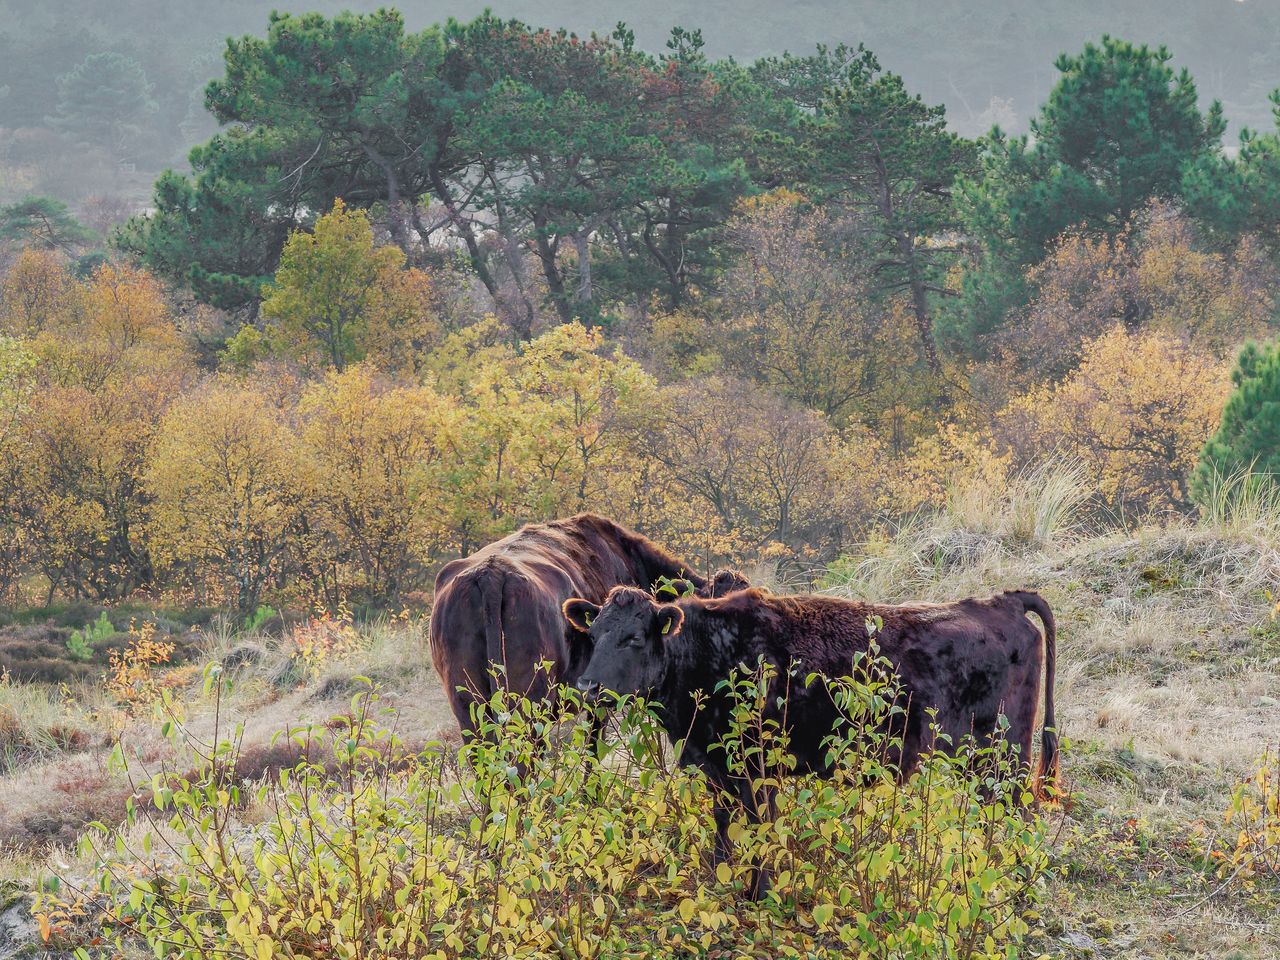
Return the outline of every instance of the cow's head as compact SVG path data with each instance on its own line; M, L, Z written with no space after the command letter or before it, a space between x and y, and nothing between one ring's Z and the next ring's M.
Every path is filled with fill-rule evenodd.
M692 580L681 578L672 579L664 583L654 591L659 600L673 600L691 596L703 599L716 599L741 590L750 589L751 585L745 575L734 569L722 568L711 577L705 580L701 587L697 587Z
M704 588L697 595L706 598L719 598L735 592L750 589L751 584L745 575L739 571L728 568L722 568L713 575Z
M665 668L665 642L680 632L684 619L683 611L675 604L659 602L643 590L629 587L615 587L602 607L583 599L568 599L563 606L564 614L573 627L590 635L593 649L590 659L576 685L588 700L593 700L606 690L621 695L650 695L661 682Z

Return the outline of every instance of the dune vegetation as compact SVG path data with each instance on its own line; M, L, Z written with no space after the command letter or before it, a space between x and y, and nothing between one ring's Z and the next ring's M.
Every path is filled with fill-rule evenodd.
M1269 590L1280 554L1280 515L1248 506L1213 520L1085 532L1079 525L1079 475L1049 469L1004 493L958 485L946 506L852 552L830 568L823 589L853 597L942 599L1035 582L1058 613L1058 721L1066 740L1061 798L1030 821L999 805L957 804L955 791L974 790L973 755L928 766L904 786L875 781L875 746L852 741L835 783L786 778L777 822L759 835L737 834L744 858L731 869L710 867L706 785L674 767L648 715L626 710L613 722L607 752L597 759L581 723L566 730L546 710L498 698L487 722L503 732L494 745L462 746L424 649L424 621L414 614L359 623L325 614L247 629L220 619L182 633L193 645L187 665L147 661L146 632L135 627L124 648L135 673L125 688L108 679L60 688L8 682L0 690L7 762L0 787L7 890L24 899L36 893L37 926L59 950L117 939L128 950L163 941L194 956L222 950L253 956L264 935L302 955L578 955L846 955L859 943L871 956L1005 956L1011 944L1021 956L1268 956L1277 949L1275 759L1280 642ZM771 901L755 906L735 895L749 851L786 870ZM234 912L241 923L211 923L209 909ZM971 845L957 865L945 857L955 843ZM313 916L346 918L321 931Z

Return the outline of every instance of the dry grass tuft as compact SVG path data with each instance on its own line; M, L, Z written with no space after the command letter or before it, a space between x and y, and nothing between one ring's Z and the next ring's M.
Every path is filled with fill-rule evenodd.
M61 753L74 753L104 742L106 737L94 724L83 704L94 699L93 691L81 687L78 692L18 682L7 675L0 675L0 775L21 769L35 759Z
M1012 477L1002 490L978 479L957 480L948 488L944 517L957 528L1016 544L1044 546L1053 543L1074 529L1080 508L1090 499L1092 493L1083 468L1056 460L1050 460L1025 469Z

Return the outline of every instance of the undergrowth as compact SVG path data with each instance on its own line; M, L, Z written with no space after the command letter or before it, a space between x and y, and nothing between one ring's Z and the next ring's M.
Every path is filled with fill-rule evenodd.
M287 730L306 758L252 789L234 777L242 731L228 728L210 739L193 735L175 715L163 728L188 766L149 773L117 756L146 787L123 827L94 824L81 845L95 866L92 876L47 878L35 911L49 944L63 948L99 940L173 957L603 957L744 956L1011 958L1026 934L1049 862L1044 828L1022 804L1026 799L1007 750L960 745L954 758L938 753L900 784L879 735L892 700L870 684L846 680L831 685L850 722L829 742L834 774L828 779L786 776L785 735L758 720L766 678L747 678L734 687L741 708L724 747L732 757L768 756L767 777L778 789L776 814L760 825L734 822L735 859L713 864L714 827L707 781L668 759L655 715L641 701L624 701L612 715L610 736L597 744L585 719L499 692L481 713L480 735L455 752L438 743L413 751L379 717L379 693L371 684L353 698L350 711L323 725ZM742 896L753 863L771 865L775 886L761 904ZM205 678L217 701L230 680L215 666Z

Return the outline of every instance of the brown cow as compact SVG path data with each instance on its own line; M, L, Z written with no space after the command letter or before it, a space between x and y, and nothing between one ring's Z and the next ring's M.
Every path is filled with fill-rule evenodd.
M876 641L902 682L905 712L890 731L903 742L895 761L904 777L932 745L932 723L951 738L951 750L970 732L982 742L995 734L1000 713L1010 721L1005 736L1030 761L1042 666L1046 674L1044 723L1037 786L1053 776L1058 761L1053 698L1056 640L1054 617L1045 601L1035 592L1019 591L945 604L883 605L847 601L825 596L777 596L749 588L716 600L689 598L662 604L643 591L618 586L601 607L586 599L571 599L563 605L566 618L592 640L593 653L577 685L590 700L603 690L644 696L658 703L658 716L672 739L686 738L681 763L699 767L717 787L717 858L729 855L727 800L739 800L754 820L772 799L756 796L751 784L763 771L743 775L728 770L726 750L713 748L730 732L731 695L718 685L737 668L751 668L760 658L778 668L765 702L766 719L785 725L798 773L828 773L825 743L841 716L825 685L797 683L787 674L794 664L801 679L814 672L833 677L849 676L855 654L869 650L868 618L882 619ZM767 874L760 872L751 888L758 896L768 885ZM1034 612L1044 624L1044 639L1025 615ZM703 705L696 712L692 694L701 692Z
M525 526L518 531L444 567L437 576L429 635L433 662L463 733L473 732L472 704L488 700L493 691L492 664L500 664L506 687L534 698L546 697L557 682L575 682L590 655L590 640L565 623L561 605L572 596L602 601L612 587L623 584L648 588L661 578L685 578L697 589L705 589L707 581L643 536L599 515L585 513L566 519ZM550 676L541 665L548 661L553 665Z
M695 592L697 596L708 599L720 598L732 593L753 588L751 584L744 574L739 571L729 568L722 568L711 577L707 586Z

